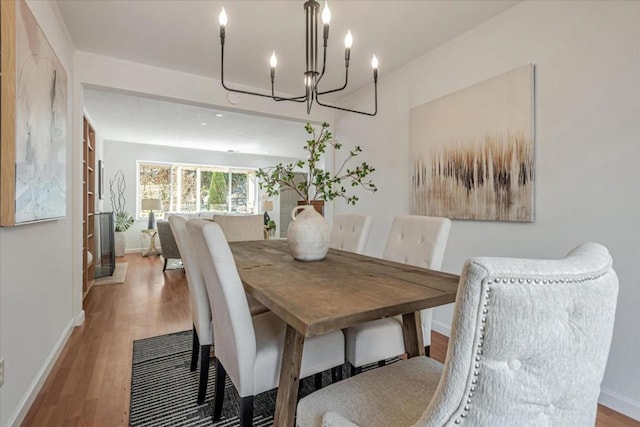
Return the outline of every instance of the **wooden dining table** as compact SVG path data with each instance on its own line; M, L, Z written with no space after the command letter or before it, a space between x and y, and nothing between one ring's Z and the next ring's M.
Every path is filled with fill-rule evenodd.
M425 354L419 310L455 302L459 276L362 255L331 249L322 261L310 262L297 261L292 256L286 240L266 240L229 243L246 292L263 304L287 324L274 419L274 426L290 427L294 425L301 361L305 338L352 326L361 323L402 314L405 349L409 357Z

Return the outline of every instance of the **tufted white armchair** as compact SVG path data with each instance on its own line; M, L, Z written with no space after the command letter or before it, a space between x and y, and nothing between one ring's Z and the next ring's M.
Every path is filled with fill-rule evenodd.
M394 220L390 230L383 255L385 259L411 265L437 270L441 268L445 250L452 222L448 218L417 216L397 216ZM363 365L397 356L405 352L402 330L402 320L401 316L391 318L381 319L352 327L346 330L346 357L352 367L352 373L358 373ZM424 346L429 348L431 340L431 331L432 309L421 310Z
M330 242L330 247L336 249L362 254L365 249L369 234L372 220L371 216L359 214L342 214L335 217L331 233Z
M297 417L298 426L352 427L358 425L370 427L389 426L439 427L444 426L594 426L598 397L612 337L618 288L618 282L608 250L600 244L588 243L578 247L561 260L536 260L501 258L475 258L466 262L460 280L445 366L427 357L417 357L364 373L313 393L299 402Z

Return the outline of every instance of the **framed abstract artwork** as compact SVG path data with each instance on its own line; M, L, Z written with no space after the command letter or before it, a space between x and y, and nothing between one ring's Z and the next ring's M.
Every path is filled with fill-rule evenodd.
M411 177L411 208L413 214L461 219L530 222L534 221L534 65L529 64L412 109L410 115Z
M0 40L2 45L2 106L0 155L3 169L0 186L0 225L15 225L58 218L66 216L67 106L67 74L24 0L3 2L1 11L2 31Z

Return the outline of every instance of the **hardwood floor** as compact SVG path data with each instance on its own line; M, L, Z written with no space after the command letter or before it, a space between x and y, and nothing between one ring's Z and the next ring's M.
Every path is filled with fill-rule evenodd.
M85 300L85 324L75 329L25 419L23 426L109 426L128 425L131 375L132 347L133 340L189 329L192 325L186 281L182 270L170 270L162 274L162 257L142 257L138 255L126 255L129 266L125 283L120 285L94 286ZM640 426L640 423L600 405L596 426L607 427ZM448 338L435 332L432 335L431 357L444 362Z
M85 300L85 320L84 325L75 329L22 425L29 426L105 426L128 425L131 375L132 349L133 340L189 329L192 325L189 306L188 290L183 270L168 270L163 274L161 256L143 257L139 255L127 255L126 260L129 264L125 283L120 285L94 286Z

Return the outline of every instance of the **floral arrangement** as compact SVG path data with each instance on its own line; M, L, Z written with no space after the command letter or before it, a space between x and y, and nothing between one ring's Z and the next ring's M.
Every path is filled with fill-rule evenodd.
M134 218L125 209L125 195L126 185L124 177L124 173L120 168L116 173L113 179L109 180L110 198L112 207L114 214L114 226L116 232L123 232L129 229L134 222Z

